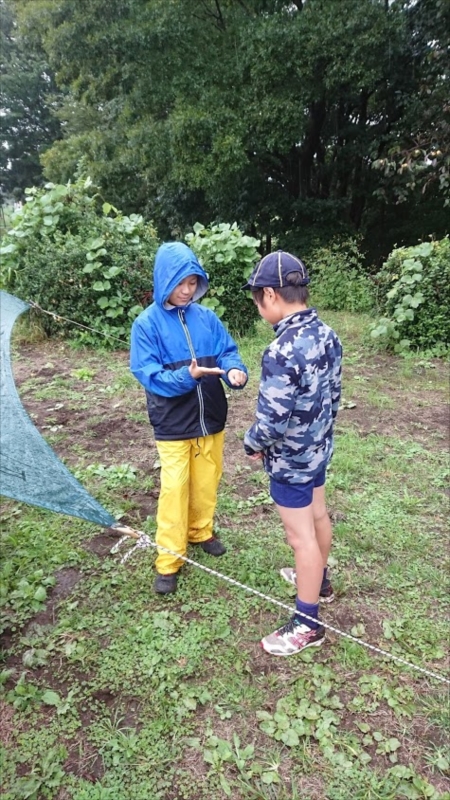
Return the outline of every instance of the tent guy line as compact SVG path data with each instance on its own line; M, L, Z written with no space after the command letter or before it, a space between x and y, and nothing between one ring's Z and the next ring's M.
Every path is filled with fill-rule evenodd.
M175 556L187 563L246 591L294 614L295 609L291 606L267 595L215 570L168 549L157 545L148 534L123 525L119 524L113 526L114 531L122 534L122 538L110 549L113 554L120 552L122 545L131 538L135 540L136 544L122 556L121 563L125 563L137 551L152 547ZM321 625L332 632L389 659L397 662L412 669L446 684L450 685L450 680L444 676L422 667L416 665L400 657L366 642L327 623L321 619ZM305 614L308 619L313 619Z
M56 322L62 321L67 322L82 329L90 331L104 337L113 339L121 343L128 349L129 343L111 334L98 330L65 317L57 313L42 309L36 302L28 300L27 303L33 309L53 317Z

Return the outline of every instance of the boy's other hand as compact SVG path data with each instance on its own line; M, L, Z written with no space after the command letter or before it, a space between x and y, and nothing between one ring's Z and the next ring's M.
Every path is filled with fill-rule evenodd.
M193 358L188 368L190 373L191 377L197 380L204 376L211 375L221 375L225 373L225 370L219 368L219 367L210 368L199 366L197 363L197 359Z
M227 376L230 383L235 386L244 386L247 381L247 376L245 372L241 370L235 368L228 371Z

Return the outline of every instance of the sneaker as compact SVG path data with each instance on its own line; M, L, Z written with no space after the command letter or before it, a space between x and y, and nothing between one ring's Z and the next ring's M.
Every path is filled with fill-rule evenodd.
M226 548L219 539L213 536L212 538L206 541L199 543L203 551L209 554L217 557L222 555L226 552Z
M177 573L163 574L158 573L153 587L155 592L159 594L167 594L176 592L178 575Z
M335 598L331 582L326 578L322 583L319 596L319 601L323 603L331 603ZM296 587L296 571L292 568L282 568L280 571L280 575L289 583Z
M288 656L300 652L309 647L318 647L323 644L325 637L325 630L323 626L316 629L312 629L298 621L297 617L294 615L289 622L268 636L262 639L261 644L264 650L269 653L276 656Z

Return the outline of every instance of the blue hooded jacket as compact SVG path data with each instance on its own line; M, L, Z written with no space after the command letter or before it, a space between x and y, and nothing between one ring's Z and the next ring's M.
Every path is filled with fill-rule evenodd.
M208 288L208 278L191 249L180 241L162 244L156 255L154 270L154 301L133 323L131 337L130 367L133 374L146 390L148 415L157 440L182 440L218 433L224 429L227 413L227 403L220 376L212 375L196 380L190 375L189 366L194 357L202 367L218 367L224 370L223 380L233 389L227 378L227 374L232 368L248 372L239 356L237 346L213 311L195 302L205 294ZM179 283L190 275L198 275L198 285L192 301L186 306L172 306L166 301Z

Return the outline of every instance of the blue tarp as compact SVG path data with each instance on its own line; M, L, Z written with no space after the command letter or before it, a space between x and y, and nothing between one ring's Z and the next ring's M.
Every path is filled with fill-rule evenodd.
M16 319L29 308L28 304L4 291L0 291L0 334L1 356L0 397L0 494L14 499L61 513L82 518L106 527L116 524L115 519L92 497L63 464L42 437L23 407L15 386L10 359L10 337Z

